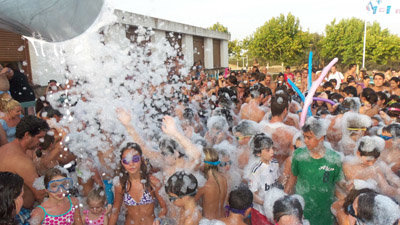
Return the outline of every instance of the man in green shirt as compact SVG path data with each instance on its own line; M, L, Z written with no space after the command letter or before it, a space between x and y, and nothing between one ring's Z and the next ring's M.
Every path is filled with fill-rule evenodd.
M293 175L297 177L296 190L296 194L300 195L304 198L305 202L304 217L309 220L311 225L330 225L334 224L334 218L330 209L334 199L335 184L342 179L342 165L340 155L331 149L326 149L323 142L329 123L322 119L310 117L302 128L306 147L295 150L292 161L291 167Z

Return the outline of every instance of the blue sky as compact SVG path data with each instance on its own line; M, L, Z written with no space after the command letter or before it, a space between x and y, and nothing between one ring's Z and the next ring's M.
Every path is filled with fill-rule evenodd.
M273 17L279 16L280 12L286 14L290 12L294 15L299 18L303 30L307 30L314 32L323 33L326 25L330 23L334 18L338 19L355 17L369 21L378 21L383 27L400 36L400 0L371 0L377 6L379 1L382 9L389 5L391 6L391 13L387 14L380 12L374 15L366 10L369 0L264 0L172 0L114 0L115 7L120 9L150 16L202 27L209 27L217 21L226 26L232 35L231 39L242 39L251 34L268 20ZM395 9L399 9L397 14Z

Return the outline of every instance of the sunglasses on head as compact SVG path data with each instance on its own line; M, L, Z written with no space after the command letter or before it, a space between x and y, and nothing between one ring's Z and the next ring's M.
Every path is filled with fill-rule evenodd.
M122 159L122 163L126 165L130 164L131 162L136 163L140 161L141 160L141 156L139 155L135 155L130 158L126 157Z
M60 191L61 187L64 191L67 191L73 188L73 180L70 178L62 178L64 179L54 180L50 181L47 186L47 190L52 193L56 193Z

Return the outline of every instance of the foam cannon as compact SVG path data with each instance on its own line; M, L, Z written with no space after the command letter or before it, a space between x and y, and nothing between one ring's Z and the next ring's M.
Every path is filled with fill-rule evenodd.
M98 16L104 3L104 0L0 0L0 29L6 30L26 36L32 37L50 42L60 42L71 39L81 34L91 26Z

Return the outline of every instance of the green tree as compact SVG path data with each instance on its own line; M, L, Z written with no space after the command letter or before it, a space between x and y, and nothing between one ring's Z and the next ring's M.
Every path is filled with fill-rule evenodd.
M236 40L230 41L228 43L228 50L229 56L234 58L236 59L240 57L242 52L242 42L238 41L240 40L234 39Z
M254 56L264 61L285 62L283 63L291 64L302 59L306 50L309 48L311 38L309 34L301 30L299 19L289 13L286 17L282 14L278 17L273 18L268 21L262 26L258 28L249 39L248 46L249 54Z
M228 30L228 28L224 26L218 22L216 23L207 29L217 31L225 33L229 33Z
M362 62L363 47L364 27L364 21L356 18L352 18L350 19L342 19L338 24L334 19L329 26L327 24L325 31L326 35L323 39L321 53L324 57L329 58L338 57L344 65L354 63L361 64ZM400 54L400 40L398 36L393 35L386 29L382 30L378 22L374 22L372 25L368 24L367 27L366 50L366 61L372 63L380 65L398 61Z

